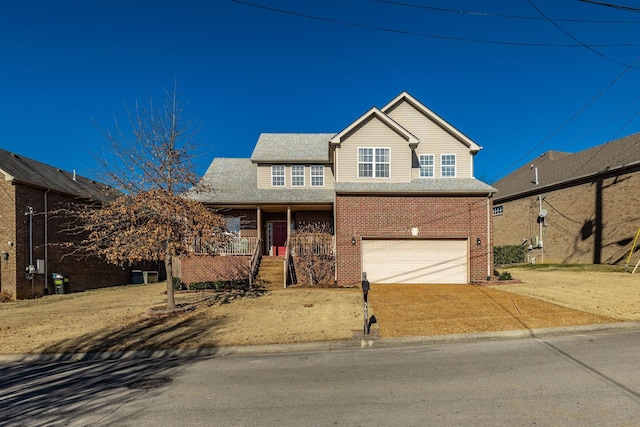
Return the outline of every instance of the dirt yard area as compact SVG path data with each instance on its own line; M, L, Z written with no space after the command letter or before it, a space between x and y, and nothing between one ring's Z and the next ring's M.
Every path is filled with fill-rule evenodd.
M362 292L358 289L300 289L274 290L260 295L238 296L203 292L177 294L177 304L193 304L197 309L176 318L152 319L145 315L150 308L163 305L165 300L163 283L110 288L65 295L51 295L40 299L0 304L0 354L59 353L189 348L307 342L352 339L363 327ZM522 284L485 287L466 285L432 286L428 285L398 286L373 286L370 295L370 314L375 314L380 322L371 329L382 337L460 333L604 323L626 320L640 320L640 275L618 272L511 269L513 276L522 279Z

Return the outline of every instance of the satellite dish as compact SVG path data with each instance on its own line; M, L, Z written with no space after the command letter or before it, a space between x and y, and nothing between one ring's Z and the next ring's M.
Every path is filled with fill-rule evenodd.
M539 213L539 217L541 218L545 218L546 217L548 213L546 209L541 209Z

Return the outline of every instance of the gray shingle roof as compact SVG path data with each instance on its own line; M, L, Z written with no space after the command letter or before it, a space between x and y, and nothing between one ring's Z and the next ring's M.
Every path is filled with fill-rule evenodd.
M347 182L335 183L335 188L337 193L357 193L361 192L376 193L481 193L494 193L496 189L474 178L436 178L432 179L417 179L407 183L388 183L372 182L368 183L352 182Z
M257 189L257 166L250 159L236 158L215 158L203 177L201 182L208 190L198 193L192 191L188 193L188 197L205 203L228 204L240 203L244 204L269 203L332 203L334 199L334 192L330 189Z
M331 189L257 189L257 166L250 159L234 158L215 158L202 179L202 183L207 190L200 192L189 192L188 197L205 203L226 204L288 203L333 203L335 193L357 193L361 192L378 193L484 193L496 192L495 188L473 178L467 179L458 178L440 179L419 179L409 183L335 183L335 191Z
M496 197L496 201L549 187L630 166L640 163L640 133L612 141L574 154L555 151L549 151L493 184L499 191ZM535 167L538 171L538 185L535 185Z
M251 157L251 161L264 163L275 162L312 162L325 163L329 161L329 139L335 135L335 133L311 133L307 134L303 133L288 134L280 133L264 133L260 135Z
M109 188L103 184L83 177L76 174L74 180L74 174L20 155L15 154L0 148L0 173L3 172L7 178L14 181L73 196L100 200L104 199L106 192Z

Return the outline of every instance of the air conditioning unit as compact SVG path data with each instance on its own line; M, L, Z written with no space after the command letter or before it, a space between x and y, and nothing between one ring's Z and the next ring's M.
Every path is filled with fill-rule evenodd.
M535 236L531 238L531 245L533 248L537 248L539 246L538 241L538 237L535 237Z

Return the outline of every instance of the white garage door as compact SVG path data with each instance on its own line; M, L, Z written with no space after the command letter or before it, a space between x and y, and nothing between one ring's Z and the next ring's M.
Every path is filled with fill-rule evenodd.
M362 240L363 272L367 273L368 280L372 283L403 284L463 284L468 283L468 267L467 240L407 240Z

